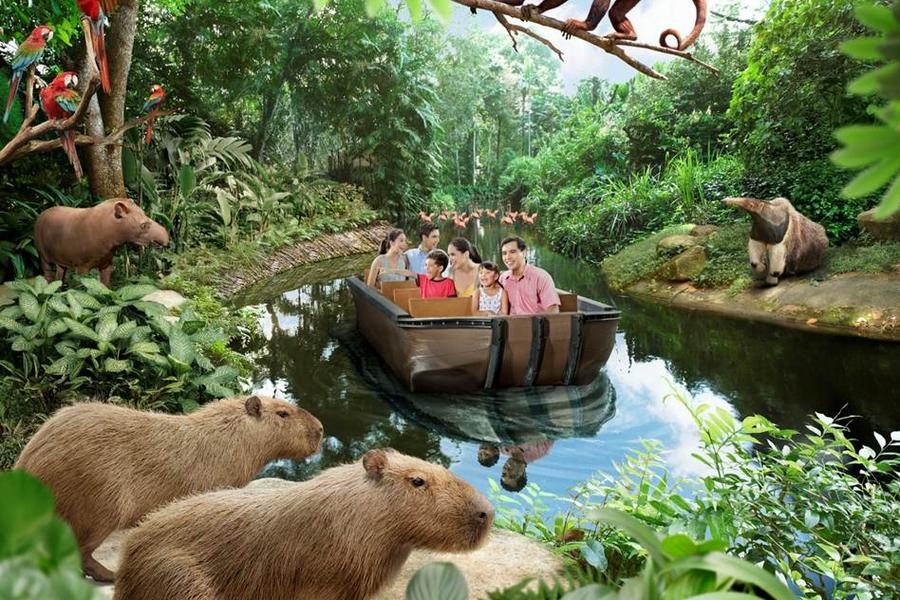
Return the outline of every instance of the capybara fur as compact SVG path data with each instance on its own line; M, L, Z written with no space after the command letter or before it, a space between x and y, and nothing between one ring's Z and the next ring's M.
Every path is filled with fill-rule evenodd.
M306 482L261 489L247 488L206 493L173 503L151 514L126 538L115 593L115 600L300 600L364 600L372 597L399 572L412 550L420 548L449 552L472 551L485 542L493 520L493 510L487 499L466 482L439 466L387 449L370 450L359 463L335 467Z
M776 285L783 275L804 273L815 270L821 264L828 246L828 239L824 228L798 212L786 198L776 198L770 202L748 198L727 198L722 201L727 205L741 208L751 215L752 223L748 245L751 269L761 274L766 272L766 282L770 285Z
M113 267L113 255L118 248L127 243L142 246L154 245L165 246L169 244L169 233L159 224L148 217L133 200L126 198L113 198L88 208L75 208L63 206L51 207L41 213L35 222L34 239L41 261L44 276L49 282L57 279L64 280L67 269L73 268L82 275L94 268L100 269L100 279L105 285L109 285Z
M213 401L187 415L172 415L143 411L102 403L83 403L61 409L45 422L24 448L15 466L38 477L54 491L57 513L71 525L79 545L85 573L99 581L111 581L115 575L92 557L93 552L113 530L134 526L143 515L176 498L222 488L245 486L269 462L277 458L303 459L317 451L322 439L322 425L314 416L288 402L259 396L251 396Z

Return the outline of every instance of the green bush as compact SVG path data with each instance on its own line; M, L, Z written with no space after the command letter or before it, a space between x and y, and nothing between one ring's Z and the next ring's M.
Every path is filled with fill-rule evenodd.
M139 407L152 408L160 407L190 409L206 399L231 395L239 389L238 370L230 364L215 364L211 358L229 341L220 325L202 320L190 305L176 318L166 316L166 308L159 304L142 300L145 295L159 288L148 284L131 284L111 291L93 278L81 278L82 289L61 290L61 282L48 283L39 276L32 285L21 279L8 285L18 293L16 303L0 311L0 325L6 344L0 362L17 393L6 399L8 417L29 417L37 413L49 413L71 394L119 399Z
M870 245L858 245L846 244L838 248L830 248L826 257L826 263L829 273L862 272L876 273L881 272L890 272L900 269L900 242L881 242Z

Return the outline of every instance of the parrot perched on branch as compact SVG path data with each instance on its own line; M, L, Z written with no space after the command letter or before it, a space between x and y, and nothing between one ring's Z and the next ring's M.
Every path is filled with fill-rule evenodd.
M11 61L12 73L9 86L9 95L3 119L6 123L23 74L33 65L39 61L46 47L46 43L53 37L53 29L46 25L42 25L35 28L29 36L18 48Z
M68 71L59 73L49 85L40 91L40 98L41 108L49 119L66 119L75 113L81 101L81 95L74 89L78 84L78 78L75 72ZM83 173L76 149L76 135L74 130L58 130L59 137L71 163L78 179L82 177Z
M90 20L91 28L91 42L98 65L101 81L101 86L104 92L108 94L111 88L105 45L105 29L109 23L108 16L117 8L119 0L76 0L83 15Z
M150 113L147 123L147 128L145 138L145 143L149 144L152 139L152 130L160 107L165 98L165 90L158 84L151 85L151 92L144 105L141 111Z

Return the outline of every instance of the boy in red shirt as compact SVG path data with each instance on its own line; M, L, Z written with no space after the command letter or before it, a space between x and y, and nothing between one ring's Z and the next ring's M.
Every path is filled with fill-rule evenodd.
M449 264L449 257L443 250L435 249L426 256L425 267L426 274L418 274L417 283L420 289L421 298L439 298L456 297L457 295L454 283L452 279L444 277L442 274Z

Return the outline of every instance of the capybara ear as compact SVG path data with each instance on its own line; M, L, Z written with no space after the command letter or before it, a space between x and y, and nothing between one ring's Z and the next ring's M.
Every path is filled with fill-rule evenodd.
M383 449L375 449L367 452L364 456L362 461L368 477L376 481L380 480L388 463L387 451ZM386 450L391 451L391 449Z
M114 214L115 218L120 219L124 217L130 211L130 207L125 202L121 201L117 201L114 205Z
M254 395L247 398L245 402L245 409L248 415L255 417L260 417L261 415L262 404L260 398Z

